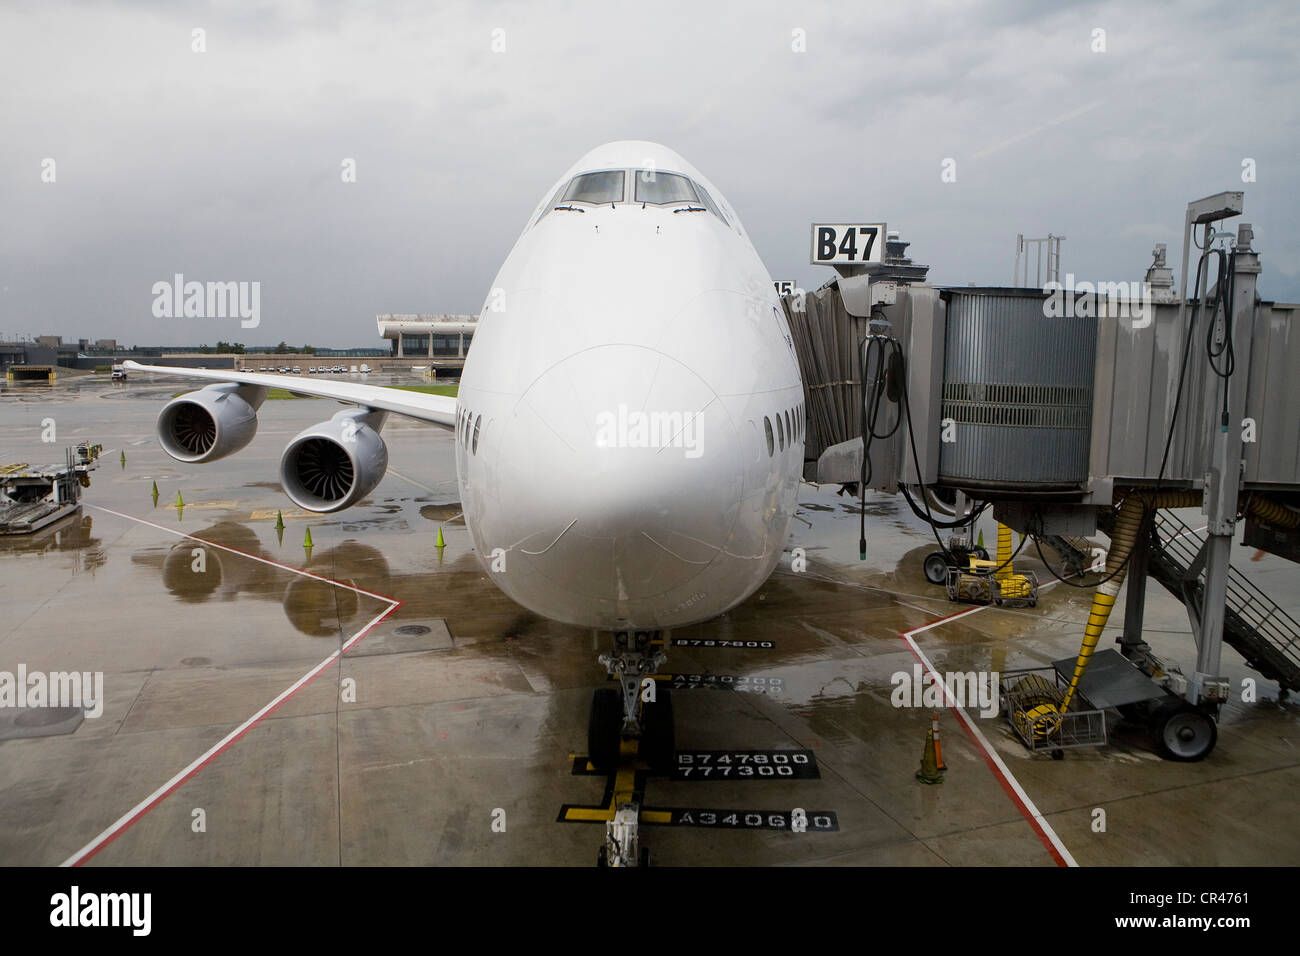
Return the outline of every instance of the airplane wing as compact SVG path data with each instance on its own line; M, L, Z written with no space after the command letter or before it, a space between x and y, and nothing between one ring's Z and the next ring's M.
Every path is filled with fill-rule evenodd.
M395 388L350 382L325 381L298 376L156 366L140 364L129 360L122 364L129 371L174 375L217 383L230 383L280 388L292 393L331 399L398 414L450 428L455 428L456 398L416 392Z

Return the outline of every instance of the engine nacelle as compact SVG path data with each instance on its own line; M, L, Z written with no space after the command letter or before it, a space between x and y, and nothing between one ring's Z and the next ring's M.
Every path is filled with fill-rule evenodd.
M385 475L388 459L386 446L379 434L386 416L385 412L358 408L341 411L328 421L304 430L288 444L281 460L281 481L284 491L293 502L305 510L323 513L338 511L357 503L374 489Z
M208 386L173 399L160 412L157 425L160 443L165 451L176 460L189 463L211 462L231 454L245 447L255 436L257 428L257 411L266 395L265 387L225 383Z

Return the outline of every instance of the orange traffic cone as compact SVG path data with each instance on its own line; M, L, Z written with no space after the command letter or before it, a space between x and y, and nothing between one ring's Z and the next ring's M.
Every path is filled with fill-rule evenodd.
M932 712L932 730L934 742L936 769L940 772L945 772L947 768L943 760L941 744L938 712Z
M939 773L936 761L934 732L931 730L927 732L927 737L920 767L915 775L918 780L927 784L938 784L944 782L944 777Z

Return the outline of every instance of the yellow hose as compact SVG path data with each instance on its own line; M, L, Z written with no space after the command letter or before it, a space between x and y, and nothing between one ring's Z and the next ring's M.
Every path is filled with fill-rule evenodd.
M1267 521L1285 528L1293 529L1300 525L1300 515L1288 508L1270 500L1252 496L1249 500L1248 509L1250 513Z
M1010 578L1014 572L1011 565L1012 549L1012 533L1010 528L998 521L997 561L998 569L995 576L1000 581L1004 581Z
M1060 706L1061 713L1066 711L1077 688L1079 681L1095 650L1127 573L1127 558L1135 543L1147 508L1177 508L1194 506L1201 503L1202 493L1198 491L1166 491L1154 496L1143 497L1140 493L1131 493L1124 500L1116 517L1105 567L1106 580L1097 587L1073 675Z
M1062 714L1067 711L1082 676L1097 646L1127 572L1127 558L1136 542L1146 511L1150 509L1195 507L1203 502L1202 492L1194 490L1182 491L1165 491L1155 495L1132 491L1123 501L1115 520L1105 567L1106 580L1097 587L1073 675L1055 715L1051 714L1054 705L1046 704L1035 708L1030 716L1037 735L1042 736L1054 730ZM1273 501L1252 496L1246 506L1252 514L1283 527L1294 528L1300 525L1300 514ZM1010 530L999 524L999 564L1010 554ZM1003 551L1004 534L1006 542L1006 555Z

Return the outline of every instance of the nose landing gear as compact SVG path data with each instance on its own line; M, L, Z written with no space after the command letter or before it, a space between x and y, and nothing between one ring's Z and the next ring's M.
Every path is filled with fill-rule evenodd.
M636 770L627 763L644 762L653 774L669 772L675 760L675 738L670 690L659 687L654 678L666 661L661 631L621 631L613 633L613 652L600 655L599 660L619 687L597 689L593 694L588 727L588 761L599 770L617 772L619 777ZM598 854L599 867L645 866L648 862L648 849L639 845L639 824L641 807L634 792L617 803L613 819L606 822L606 839Z
M598 657L610 676L618 681L618 689L602 688L594 691L588 727L588 760L599 769L611 769L617 764L623 739L638 740L638 755L656 771L668 770L674 757L672 708L669 693L652 680L666 661L662 639L657 631L620 631L613 634L614 652Z

